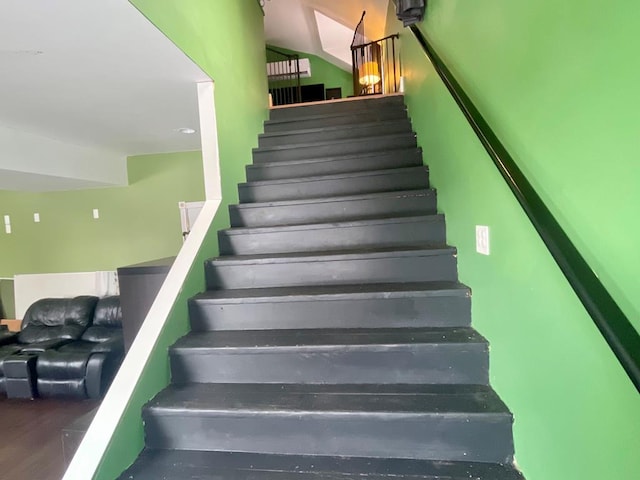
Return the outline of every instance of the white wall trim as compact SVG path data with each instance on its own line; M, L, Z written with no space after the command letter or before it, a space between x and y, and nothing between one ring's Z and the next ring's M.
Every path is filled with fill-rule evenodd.
M102 402L98 411L62 480L86 480L94 477L125 410L155 346L156 342L181 291L186 278L216 213L220 204L220 201L207 201L191 232L180 251L145 320L111 386Z
M190 233L180 251L125 359L72 460L62 480L86 480L94 477L153 351L157 341L182 290L186 278L192 266L221 203L220 173L213 82L198 83L198 94L200 110L200 124L206 196L207 200Z
M215 113L214 81L197 83L200 125L201 143L203 163L205 194L207 200L221 200L222 196L217 129L217 121Z

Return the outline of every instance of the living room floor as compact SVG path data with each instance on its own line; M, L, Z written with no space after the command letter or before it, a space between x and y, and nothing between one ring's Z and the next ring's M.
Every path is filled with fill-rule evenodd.
M62 442L62 430L78 418L98 406L99 402L94 400L67 400L47 399L25 400L7 399L6 395L0 394L0 478L16 480L61 480L65 470Z

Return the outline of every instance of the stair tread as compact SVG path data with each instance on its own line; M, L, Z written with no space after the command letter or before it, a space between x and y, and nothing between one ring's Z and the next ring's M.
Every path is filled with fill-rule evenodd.
M334 131L355 130L365 129L369 127L376 126L383 124L399 124L407 125L411 130L411 123L408 118L400 119L391 118L393 119L382 119L374 121L344 125L327 126L297 129L292 129L284 131L272 132L266 132L260 135L261 138L275 138L283 136L300 135L318 133L322 133Z
M368 137L356 137L358 138L327 140L311 142L293 143L289 143L285 145L262 147L253 148L253 152L274 152L302 148L307 148L320 147L330 145L348 144L348 143L365 141ZM396 133L385 135L376 135L370 138L381 139L403 137L411 137L415 138L415 132L407 132L405 133Z
M264 330L239 330L192 332L178 340L172 347L173 351L191 350L234 349L274 349L295 347L298 351L308 347L313 350L320 348L382 347L386 349L394 347L404 347L416 345L486 343L486 339L473 329L458 327L451 328L443 327L433 328L354 328L346 329L334 328L320 329Z
M352 201L385 198L416 197L423 197L435 194L435 189L417 189L415 190L407 190L379 192L351 195L345 195L328 197L305 199L287 200L260 202L234 204L230 206L237 209L246 210L255 208L278 207L317 204L327 204Z
M361 458L266 454L256 453L150 449L146 448L132 467L120 478L130 480L156 480L161 478L167 480L197 479L202 480L260 480L264 479L283 480L345 480L356 479L459 480L522 480L523 476L511 466L487 463L469 462L455 462L401 459Z
M354 227L378 225L390 225L420 222L436 222L441 220L445 216L442 214L431 214L427 215L398 216L361 219L354 220L334 221L315 223L311 223L288 225L283 225L252 227L234 227L227 229L219 230L227 235L246 235L261 234L273 232L285 232L290 231L330 229Z
M429 171L426 166L413 166L411 167L406 167L378 170L371 170L324 175L271 180L264 180L240 183L238 188L277 185L282 185L286 184L336 180L343 179L348 179L360 177L364 177L387 176L391 174L403 174L414 173L418 174Z
M288 414L292 412L312 414L327 413L353 415L396 416L419 415L486 415L511 416L506 406L490 386L482 385L426 384L336 384L262 384L191 383L181 385L171 384L144 407L150 414L171 415L192 415L196 416L226 412L243 412L247 414Z
M470 288L458 282L440 281L441 282L364 284L350 285L323 285L242 289L207 290L193 297L193 301L216 303L245 303L252 302L259 303L271 301L314 301L320 298L331 299L335 300L349 298L388 298L414 296L470 296Z
M281 166L328 162L345 160L378 156L382 154L386 154L396 152L410 152L421 151L421 147L413 147L409 148L395 148L387 150L379 150L375 152L366 152L355 154L350 154L337 156L309 158L292 160L287 160L268 162L263 162L256 164L251 164L246 167L251 168L267 168L271 166Z
M525 480L513 465L512 414L488 382L489 342L469 325L471 289L457 281L457 248L445 244L444 215L435 213L435 190L428 188L428 168L422 164L422 154L401 96L376 96L356 101L273 109L247 171L248 182L238 184L240 203L228 207L233 228L218 231L222 255L205 261L206 284L212 289L191 297L189 307L193 329L169 348L172 382L144 406L142 414L147 447L120 478L130 480L295 480L395 480Z
M232 255L216 257L206 261L210 263L227 265L288 263L318 261L362 260L378 258L403 257L419 255L423 256L454 255L458 252L455 247L447 246L411 246L403 245L399 246L358 249L302 252L243 255Z

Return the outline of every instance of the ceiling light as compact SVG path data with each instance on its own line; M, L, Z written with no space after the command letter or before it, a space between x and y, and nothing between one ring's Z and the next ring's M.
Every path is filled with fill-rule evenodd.
M188 135L196 133L196 130L192 128L186 127L181 127L183 128L178 128L176 131L179 133L186 134Z

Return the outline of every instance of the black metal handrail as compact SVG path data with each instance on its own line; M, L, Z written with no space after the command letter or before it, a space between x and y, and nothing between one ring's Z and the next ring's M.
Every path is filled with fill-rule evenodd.
M410 28L441 78L505 180L580 300L623 367L639 393L640 391L640 335L620 308L572 242L516 163L447 67L433 49L419 28L415 24Z
M268 64L268 70L270 64L272 67L272 71L268 71L269 92L272 98L273 106L300 103L301 99L300 60L299 55L285 53L268 46L267 45L266 50L282 59Z
M352 46L352 49L366 47L370 46L374 44L389 40L390 39L397 39L399 38L399 34L392 34L377 40L366 43Z

